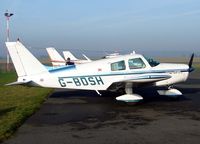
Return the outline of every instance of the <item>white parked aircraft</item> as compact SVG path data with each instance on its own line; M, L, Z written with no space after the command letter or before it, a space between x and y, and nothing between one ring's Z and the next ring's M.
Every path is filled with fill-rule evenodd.
M52 66L61 66L66 65L66 62L64 58L57 52L55 48L51 47L47 47L49 48L46 48L48 54L50 58L51 64L52 62Z
M53 88L74 89L91 90L95 90L99 94L99 90L118 91L116 90L124 89L126 93L122 95L115 98L120 101L131 102L136 102L142 100L142 96L133 93L133 86L141 87L146 85L161 86L166 86L169 88L166 90L160 90L158 94L164 95L168 95L174 97L176 97L182 94L180 91L171 87L173 84L186 81L190 72L193 71L192 64L193 58L193 54L190 60L189 65L183 64L157 63L155 61L149 60L139 54L135 54L123 55L116 57L112 58L93 61L89 63L85 63L80 65L70 65L49 70L44 67L24 46L21 42L17 41L18 42L5 42L16 70L18 77L17 82L11 83L7 85L14 85L18 84L23 85L44 87Z
M63 51L64 58L59 54L55 48L51 47L47 48L46 49L48 54L50 58L51 62L53 66L62 66L66 65L66 61L67 61L69 57L70 59L70 61L76 63L74 64L79 64L91 62L91 61L88 57L83 54L83 55L86 59L87 60L78 59L69 51Z
M93 61L86 56L87 55L82 54L85 58L85 60L76 58L70 51L63 51L63 54L66 61L69 57L71 61L75 62L75 64L81 64L90 62Z

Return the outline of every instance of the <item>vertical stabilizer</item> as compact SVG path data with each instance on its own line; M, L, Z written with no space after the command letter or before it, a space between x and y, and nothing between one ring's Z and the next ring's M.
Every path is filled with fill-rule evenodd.
M46 49L48 54L51 60L52 65L55 66L60 66L65 65L65 61L63 57L57 52L55 48L51 47L47 48Z
M69 58L73 61L79 60L69 51L63 51L63 54L66 60L68 59L66 58Z
M48 72L46 68L28 51L21 42L17 41L18 42L6 42L6 45L10 55L15 68L17 73L18 77L25 76L33 75L42 73L44 72Z
M89 63L90 62L93 61L84 54L82 54L86 59Z

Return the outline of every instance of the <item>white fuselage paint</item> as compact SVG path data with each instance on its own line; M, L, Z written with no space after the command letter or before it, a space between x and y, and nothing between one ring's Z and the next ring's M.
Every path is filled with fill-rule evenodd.
M151 67L144 57L141 55L136 54L134 55L120 56L115 58L109 59L104 59L95 61L88 63L83 64L74 66L68 66L60 68L53 70L48 73L43 73L26 77L19 77L18 81L31 80L33 85L36 85L44 87L57 88L75 89L98 90L107 90L109 86L113 84L113 83L122 82L144 83L151 82L155 84L153 85L160 86L166 86L185 81L188 77L188 69L189 69L188 65L182 64L168 64L166 63L160 64L154 67ZM146 66L145 68L137 69L129 69L128 64L128 59L133 58L137 58L137 57L141 58L144 62ZM125 70L117 71L111 71L110 63L115 62L121 60L125 60L126 68Z

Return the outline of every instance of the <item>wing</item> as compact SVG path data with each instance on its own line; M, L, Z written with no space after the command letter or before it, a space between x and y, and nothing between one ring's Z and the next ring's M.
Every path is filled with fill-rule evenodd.
M129 77L123 80L125 82L131 82L140 83L155 82L168 79L172 77L171 76L167 74L144 74L146 75L142 75Z
M167 74L144 74L142 75L137 75L125 76L125 78L120 80L115 81L109 86L107 90L115 91L121 88L124 88L127 82L128 83L133 83L133 85L147 86L148 85L154 85L154 83L159 81L166 80L170 78L171 78L171 76Z

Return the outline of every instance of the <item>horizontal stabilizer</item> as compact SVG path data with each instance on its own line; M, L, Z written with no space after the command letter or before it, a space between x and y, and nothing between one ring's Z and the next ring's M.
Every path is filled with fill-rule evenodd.
M6 86L19 85L24 85L30 83L32 81L21 82L15 81L17 82L14 82L6 84Z

